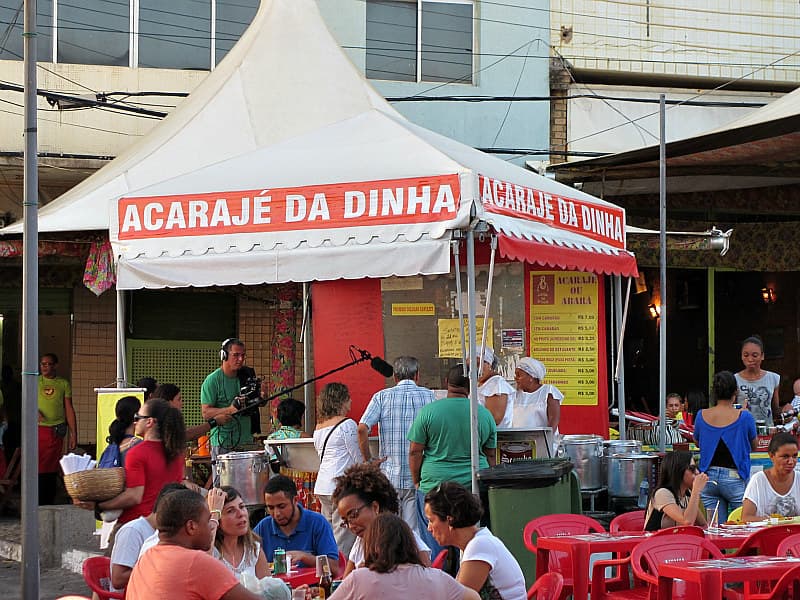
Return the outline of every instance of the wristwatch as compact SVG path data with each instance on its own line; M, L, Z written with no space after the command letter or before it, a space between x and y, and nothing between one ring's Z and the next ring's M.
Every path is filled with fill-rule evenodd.
M209 418L207 421L211 429L212 429L218 426L218 424L215 418Z

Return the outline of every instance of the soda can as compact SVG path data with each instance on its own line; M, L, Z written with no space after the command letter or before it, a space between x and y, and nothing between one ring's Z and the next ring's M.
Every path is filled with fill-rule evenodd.
M341 585L342 581L343 580L333 580L332 583L331 588L331 592L333 592Z
M286 551L281 548L276 548L274 552L274 557L273 574L277 575L280 574L287 574L287 564Z

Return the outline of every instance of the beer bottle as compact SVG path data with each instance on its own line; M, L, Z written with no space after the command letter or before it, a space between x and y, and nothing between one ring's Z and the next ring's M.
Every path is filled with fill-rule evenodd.
M319 583L319 596L320 600L330 597L331 593L332 579L330 568L328 561L327 560L322 562L322 574Z

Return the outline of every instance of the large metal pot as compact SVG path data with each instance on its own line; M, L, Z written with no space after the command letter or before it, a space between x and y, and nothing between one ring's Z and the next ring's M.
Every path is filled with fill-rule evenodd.
M604 483L602 476L602 447L603 437L596 435L563 435L559 445L558 456L567 456L574 466L579 478L582 490L602 488Z
M657 460L657 454L614 454L608 458L608 494L612 497L638 497L642 481L646 479L649 481L651 473Z
M616 454L642 454L642 440L628 439L626 440L603 440L603 455L601 460L602 480L606 486L608 483L608 458Z
M250 451L248 452L233 452L217 456L216 463L221 485L227 485L233 487L237 490L248 507L264 507L263 490L269 478L269 466L267 453L260 451Z

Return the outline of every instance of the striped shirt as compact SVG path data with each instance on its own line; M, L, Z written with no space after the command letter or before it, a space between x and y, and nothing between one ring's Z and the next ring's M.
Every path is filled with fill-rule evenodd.
M418 386L413 380L402 380L393 387L379 391L373 396L360 421L370 428L377 424L379 429L380 456L388 459L380 465L382 470L396 489L412 489L413 485L408 459L409 443L406 437L417 414L422 407L434 401L435 397L431 390Z

